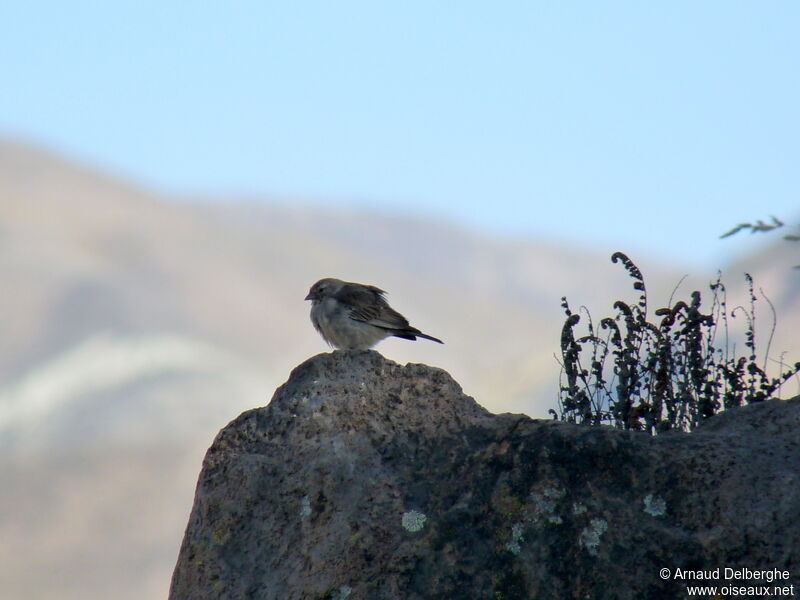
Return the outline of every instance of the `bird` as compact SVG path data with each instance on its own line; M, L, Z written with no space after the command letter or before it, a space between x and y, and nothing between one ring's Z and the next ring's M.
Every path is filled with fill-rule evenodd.
M305 299L312 302L310 317L315 328L330 346L340 349L369 349L385 338L392 336L413 341L420 337L442 344L442 340L429 335L410 325L405 317L389 306L384 296L386 292L375 286L343 281L335 278L324 278L314 283Z

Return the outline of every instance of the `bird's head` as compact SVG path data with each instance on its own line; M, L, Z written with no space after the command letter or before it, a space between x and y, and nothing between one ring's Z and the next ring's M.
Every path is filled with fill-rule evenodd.
M326 278L318 281L311 287L308 294L304 300L319 301L334 294L339 291L344 283L343 281L333 278Z

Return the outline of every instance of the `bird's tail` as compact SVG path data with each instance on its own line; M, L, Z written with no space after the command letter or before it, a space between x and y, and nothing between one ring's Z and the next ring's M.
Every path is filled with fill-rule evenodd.
M418 331L415 331L414 334L415 336L423 338L442 344L445 344L442 340Z
M426 334L413 327L408 327L403 329L386 329L392 336L413 341L419 338L424 338L441 344L445 344L442 340Z

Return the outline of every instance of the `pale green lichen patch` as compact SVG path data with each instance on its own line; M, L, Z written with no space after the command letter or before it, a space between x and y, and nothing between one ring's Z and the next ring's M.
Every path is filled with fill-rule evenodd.
M644 512L654 517L663 516L666 512L666 503L664 499L658 496L654 496L653 494L648 494L644 499Z
M542 492L532 491L530 495L531 508L530 513L530 520L535 523L543 520L553 524L560 524L564 521L556 512L558 501L566 495L565 489L552 486L543 487Z
M587 508L584 504L578 502L574 502L572 506L572 514L576 516L586 513L588 509Z
M517 556L521 550L520 542L524 541L523 534L524 526L521 522L513 523L511 530L512 536L510 541L506 544L505 548Z
M608 530L608 523L603 519L596 518L590 520L590 525L583 529L579 537L579 544L585 548L590 555L597 556L601 536Z
M507 529L498 536L501 547L515 555L520 554L525 531L534 532L549 525L563 525L571 507L566 489L553 480L539 481L519 501L504 481L497 485L492 495L492 508L505 517L504 521L511 524L510 537Z
M566 490L562 488L552 487L547 487L541 492L545 497L550 498L556 500L561 498L566 495Z
M413 533L422 530L427 519L426 515L415 510L406 511L402 516L401 523L404 529Z
M339 587L339 588L331 597L332 600L345 600L349 597L352 592L352 588L346 585L344 585Z
M305 519L311 515L312 511L310 504L310 500L308 495L306 495L301 499L301 504L300 515L301 519Z

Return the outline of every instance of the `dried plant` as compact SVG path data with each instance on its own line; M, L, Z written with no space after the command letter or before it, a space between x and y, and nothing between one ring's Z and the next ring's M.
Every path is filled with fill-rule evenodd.
M648 431L652 434L675 429L690 431L705 419L727 408L765 400L773 396L786 381L800 372L800 361L787 369L781 358L779 376L771 378L766 374L772 332L762 362L758 362L756 348L756 297L751 276L746 275L750 300L748 309L740 306L728 311L725 287L719 277L710 284L711 306L703 313L701 293L695 290L688 300L673 302L675 290L666 307L653 311L658 323L648 321L648 296L641 271L624 253L616 252L611 262L621 262L633 281L633 287L640 295L632 306L620 300L614 303L615 316L601 319L598 331L584 306L578 314L572 312L566 298L561 300L566 316L561 337L561 377L557 411L550 411L554 418L574 423L609 424L619 428ZM729 340L728 319L741 316L746 320L745 344L747 356L737 356ZM581 319L581 314L586 314L587 334L576 338L575 329ZM772 311L774 333L775 313L771 303L761 292ZM724 339L717 340L720 325Z

